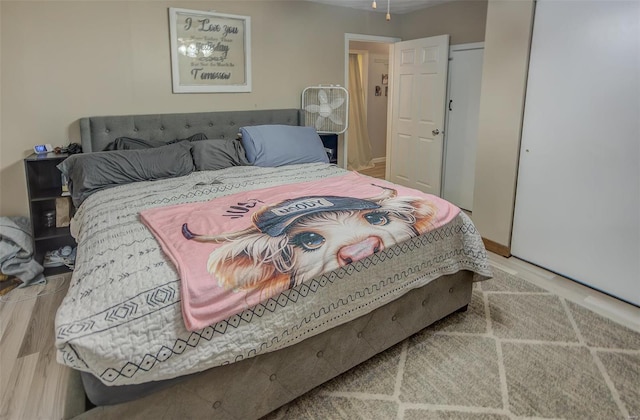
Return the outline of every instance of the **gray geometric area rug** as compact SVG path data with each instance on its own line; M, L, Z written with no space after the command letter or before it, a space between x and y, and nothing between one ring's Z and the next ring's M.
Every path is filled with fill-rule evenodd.
M490 420L507 419L640 419L640 334L493 266L494 278L474 285L472 300L466 313L455 313L268 415L263 419L390 419L407 420L430 419Z

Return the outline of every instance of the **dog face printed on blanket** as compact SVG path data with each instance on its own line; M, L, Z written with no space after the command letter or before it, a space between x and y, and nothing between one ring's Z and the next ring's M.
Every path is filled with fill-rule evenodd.
M208 271L216 276L219 286L237 291L255 288L277 292L293 287L319 274L333 270L360 260L429 230L436 211L434 206L423 198L409 197L398 197L395 190L384 188L379 196L366 199L330 196L313 196L294 199L261 209L253 215L253 226L242 231L214 236L201 235L190 232L187 225L183 225L183 234L186 238L202 242L215 242L224 244L211 253L207 265Z

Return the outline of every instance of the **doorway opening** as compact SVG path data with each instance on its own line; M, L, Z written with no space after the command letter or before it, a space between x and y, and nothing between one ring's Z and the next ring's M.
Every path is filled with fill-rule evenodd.
M350 107L359 114L350 119L350 128L344 135L343 144L339 146L343 156L342 166L348 168L352 166L361 173L380 178L385 178L386 151L388 129L387 125L390 93L389 76L389 56L392 50L392 45L400 40L399 38L356 34L345 34L345 86L352 95L353 86L350 86L350 75L349 71L350 55L354 54L359 58L361 74L363 103L361 107ZM357 155L349 157L350 153L357 154L361 148L370 149L370 157L371 167L358 170L358 166L362 167L362 157ZM361 131L366 131L369 144L363 147L358 147L358 142L362 141L362 137L356 131L360 127L356 124L358 120L362 121ZM355 104L352 96L351 105Z

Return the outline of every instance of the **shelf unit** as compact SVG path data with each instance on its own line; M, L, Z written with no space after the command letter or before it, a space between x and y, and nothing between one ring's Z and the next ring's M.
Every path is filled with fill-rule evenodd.
M56 199L62 198L62 185L61 172L57 169L57 165L67 158L68 154L59 154L50 153L46 154L32 154L24 160L30 212L33 243L35 258L39 263L43 263L45 253L50 250L54 250L66 245L74 246L75 242L70 233L69 227L46 227L44 223L44 216L45 212L56 209ZM45 268L45 276L53 275L70 271L66 266ZM74 210L71 203L71 215Z
M337 164L338 158L338 134L320 134L320 137L327 152L330 162L330 163Z

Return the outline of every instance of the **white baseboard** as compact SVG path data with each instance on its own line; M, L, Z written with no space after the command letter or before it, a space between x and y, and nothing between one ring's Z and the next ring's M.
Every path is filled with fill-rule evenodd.
M372 161L374 164L385 163L386 163L386 157L379 157L377 158L373 158Z

